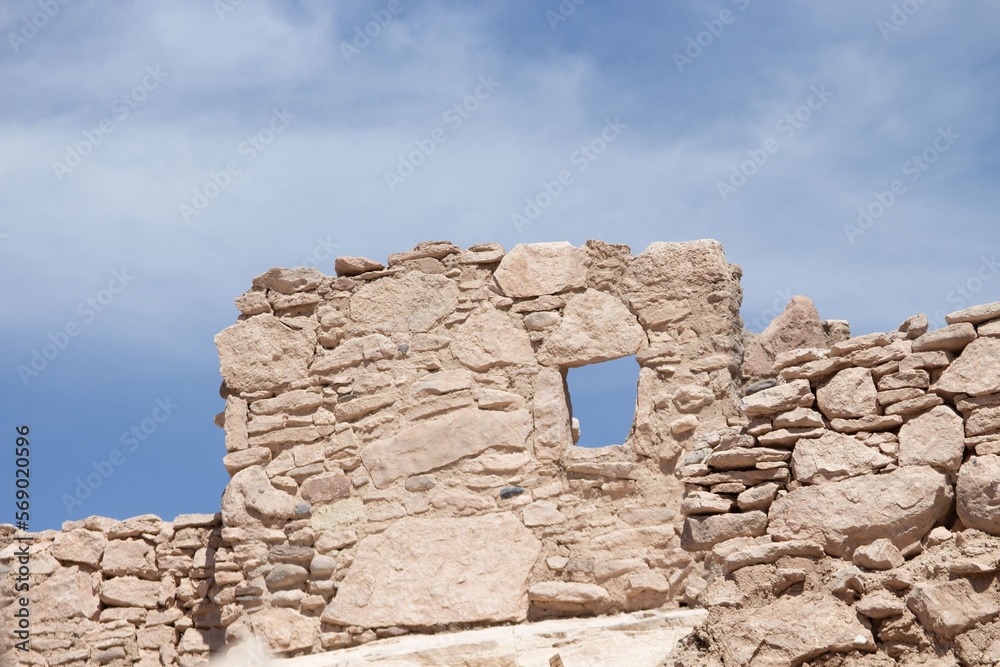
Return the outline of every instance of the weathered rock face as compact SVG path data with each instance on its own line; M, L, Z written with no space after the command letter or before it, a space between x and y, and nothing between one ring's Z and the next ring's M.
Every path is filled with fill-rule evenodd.
M311 359L314 340L308 331L297 331L282 323L279 319L267 314L261 314L237 323L217 335L215 340L219 351L221 373L227 385L237 392L269 391L280 385L289 383L304 376L306 367Z
M531 428L530 418L526 410L504 412L464 408L449 415L419 422L388 439L374 442L361 450L361 457L376 486L382 488L397 479L430 471L496 446L522 450ZM428 448L427 443L436 443Z
M748 609L738 616L718 639L721 654L726 665L794 665L829 652L871 651L876 647L871 631L862 624L857 615L850 607L831 595L808 595L799 597L783 597L760 609Z
M994 455L974 457L963 466L959 473L957 487L957 513L965 525L996 535L1000 535L1000 456Z
M354 563L341 583L336 597L323 613L324 622L347 626L380 627L450 623L520 621L526 619L528 609L527 582L531 569L541 550L541 543L513 514L503 513L478 517L434 520L414 517L398 521L385 532L365 538L360 542Z
M867 475L819 485L799 488L776 500L770 507L768 518L768 533L778 540L809 539L823 544L827 554L849 559L856 548L881 538L889 539L898 548L903 549L917 543L951 508L955 496L945 476L929 467L911 466L880 475Z

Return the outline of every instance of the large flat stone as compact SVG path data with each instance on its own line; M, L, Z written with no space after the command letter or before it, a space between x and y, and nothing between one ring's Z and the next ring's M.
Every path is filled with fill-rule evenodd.
M811 405L814 398L808 380L796 380L754 393L741 399L738 406L744 415L751 418L785 412L800 407L806 407Z
M854 437L835 432L827 432L817 439L803 439L798 441L792 454L791 462L794 478L803 483L816 484L842 480L851 477L868 474L893 462L876 448L869 447Z
M481 371L500 365L533 363L535 358L527 332L522 328L515 326L507 314L492 308L482 308L473 312L466 321L457 328L454 342L451 347L458 360L471 369Z
M443 416L415 423L389 438L371 443L361 451L361 457L377 488L383 488L397 479L430 471L468 456L472 456L494 446L522 448L531 429L531 419L527 410L504 412L466 408Z
M439 274L426 274L413 270L400 279L386 278L367 283L350 298L350 311L353 320L383 333L396 332L427 332L454 311L458 304L458 287L455 282Z
M513 298L522 298L554 294L585 286L587 270L587 254L582 248L577 248L566 242L553 242L549 243L518 244L503 257L494 274L495 281L506 296Z
M250 392L270 390L278 386L303 378L313 355L314 334L306 330L293 330L272 315L262 314L240 321L217 334L214 339L219 353L221 374L227 385L237 392Z
M1000 392L1000 338L987 337L974 340L964 349L962 353L944 372L932 389L952 393L964 393L975 396Z
M871 370L866 368L851 367L840 371L826 383L818 388L816 392L817 406L829 418L857 418L876 413L877 404L877 392Z
M768 532L777 540L808 539L822 543L828 554L849 559L857 547L868 544L879 538L887 538L901 550L917 542L950 510L955 494L945 475L927 466L906 466L884 474L854 477L841 481L801 487L774 501L769 510Z
M940 405L908 421L900 429L899 436L898 464L902 466L911 465L930 465L947 470L957 470L961 464L965 448L965 433L963 419L949 407Z
M784 596L762 608L748 608L723 626L712 627L714 641L718 642L724 665L792 666L829 652L874 651L876 647L870 628L863 625L852 608L833 596L812 592L798 596Z
M359 543L357 553L335 597L322 615L323 622L346 626L377 627L455 623L522 621L526 619L528 607L528 576L541 551L541 543L511 512L466 518L407 518L399 520L382 533L366 537Z
M721 514L702 516L690 516L685 520L681 541L682 548L689 551L693 551L709 549L716 544L735 537L754 537L764 535L767 528L767 516L761 511L751 511L746 513Z
M575 367L614 359L635 354L646 339L643 329L621 300L607 293L594 289L588 290L569 299L558 328L549 335L539 352L539 362L546 365L557 365L565 367Z

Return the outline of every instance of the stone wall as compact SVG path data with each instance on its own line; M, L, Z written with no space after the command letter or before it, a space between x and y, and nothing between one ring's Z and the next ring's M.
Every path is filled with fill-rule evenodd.
M219 605L220 583L237 566L231 562L232 554L221 541L221 515L181 515L168 523L151 514L120 521L101 517L65 522L61 530L20 535L31 540L26 564L19 555L25 543L15 541L13 526L0 526L0 568L5 575L0 582L0 598L3 602L3 643L8 652L0 658L0 665L139 665L143 667L201 664L224 645L225 637ZM30 600L30 652L12 650L12 630L17 627L15 600L26 595ZM15 591L16 574L22 564L30 569L28 592Z
M650 608L679 603L702 566L679 546L681 483L671 474L685 446L737 418L742 359L740 267L728 264L718 242L656 243L634 257L627 246L591 241L579 248L566 243L520 245L507 253L496 243L461 249L447 242L431 242L389 257L388 267L363 258L338 258L336 278L308 269L271 269L235 302L243 315L217 337L226 407L216 422L225 429L225 466L232 476L218 516L179 517L170 523L148 515L122 522L96 517L32 536L33 652L16 656L23 664L198 665L213 651L253 635L280 656L316 652L415 631L429 632L527 620ZM635 355L639 375L634 425L626 441L594 450L575 446L578 431L565 381L568 368ZM10 530L0 533L5 615L9 623L17 546Z
M894 332L867 334L834 344L830 349L804 348L779 352L755 371L763 379L738 404L744 423L697 436L698 447L684 455L675 473L685 485L683 546L707 564L703 581L692 581L712 615L677 665L754 664L796 664L831 652L848 654L817 665L922 664L929 654L938 656L941 665L996 665L1000 658L1000 585L997 581L1000 524L1000 302L951 313L946 327L929 332L925 315L911 317Z
M627 247L592 241L580 248L564 243L521 245L506 253L494 243L463 250L447 242L430 242L389 258L388 268L363 258L340 258L336 279L312 270L273 270L255 279L253 288L239 299L240 321L217 336L227 405L224 420L229 453L224 462L233 477L222 500L223 538L231 542L244 579L232 582L241 616L226 628L230 641L263 632L271 649L286 653L323 650L408 632L657 607L681 598L698 566L678 545L680 484L670 473L686 441L728 424L740 392L740 273L714 241L654 244L635 257ZM598 449L576 447L567 369L636 354L639 375L634 426L625 442ZM278 638L273 628L295 622L296 632Z
M236 301L240 319L217 336L226 409L215 420L225 431L227 484L219 514L72 521L61 530L16 536L12 526L0 526L0 602L5 628L1 658L14 665L193 665L251 636L281 657L320 652L410 633L433 633L559 617L703 604L710 613L677 660L678 665L810 664L832 666L900 664L929 653L967 666L1000 662L1000 599L996 578L1000 525L1000 303L950 314L948 327L928 332L924 316L911 317L897 331L850 338L846 321L821 321L809 300L799 296L758 336L741 330L739 266L728 264L718 242L656 243L634 257L626 246L591 241L581 248L562 243L462 248L434 241L388 258L388 267L364 258L338 257L335 278L311 269L271 269ZM581 449L566 380L567 369L633 355L638 367L635 417L626 442ZM31 539L32 652L10 649L20 544L15 537Z

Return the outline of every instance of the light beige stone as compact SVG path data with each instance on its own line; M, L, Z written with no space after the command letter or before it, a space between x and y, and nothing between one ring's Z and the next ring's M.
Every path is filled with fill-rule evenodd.
M264 649L278 655L311 648L318 638L318 628L316 623L312 620L291 609L267 609L251 616L251 622L254 633Z
M792 454L787 450L762 447L736 447L728 450L717 450L708 455L704 461L706 465L718 470L734 470L746 468L752 468L759 463L786 461Z
M362 460L377 488L384 488L394 480L430 471L468 456L473 456L492 446L523 448L532 424L526 410L503 412L463 408L448 415L414 423L390 438L375 441L360 451ZM428 441L436 444L433 448L427 446Z
M133 575L143 579L159 580L154 549L142 539L111 540L104 551L101 568L105 574L113 576Z
M433 373L423 376L411 385L411 393L415 397L444 394L470 388L472 383L472 374L466 370L453 370Z
M572 444L572 436L568 401L566 395L565 381L561 372L551 368L542 368L537 377L534 386L533 414L534 454L538 460L559 460L564 449Z
M738 406L741 412L749 418L785 412L800 407L811 405L813 398L809 381L805 380L793 380L793 381L760 391L740 399Z
M941 377L934 385L932 389L952 393L964 393L974 396L996 393L1000 392L1000 338L982 338L974 341L965 348L962 353L944 372Z
M285 519L294 515L295 498L274 488L264 471L260 467L254 466L242 470L235 474L223 494L222 501L222 513L224 524L228 526L238 526L259 524L261 517L268 519Z
M540 526L547 526L561 523L567 520L566 515L559 511L557 504L553 502L545 500L538 500L526 506L523 511L523 520L525 525L529 527Z
M889 539L881 538L859 547L853 553L852 560L855 564L869 569L886 570L900 567L906 561L898 549Z
M954 493L945 475L927 466L905 466L887 473L854 477L841 481L800 487L775 500L768 513L768 533L777 540L808 539L820 542L828 554L848 559L856 548L883 537L891 540L901 551L918 542L950 509Z
M960 578L946 582L921 582L916 584L907 599L907 605L925 627L943 640L949 640L959 633L975 624L992 618L1000 614L1000 601L993 590L978 592L967 579Z
M384 627L399 625L432 625L438 623L462 623L520 621L526 618L528 606L528 576L541 550L541 544L515 516L505 512L467 518L431 518L408 517L396 522L382 533L366 537L359 543L356 558L338 588L337 595L321 616L324 622L347 626Z
M518 244L507 253L500 262L493 276L496 283L505 295L514 299L555 294L584 286L587 272L587 254L583 249L577 248L566 242Z
M101 584L100 599L104 604L115 606L138 607L149 609L155 609L158 605L161 594L161 586L159 581L149 581L141 580L133 576L123 576L106 580Z
M728 512L733 508L734 504L733 500L717 494L701 491L694 491L686 493L681 505L681 511L685 516L707 514L723 514Z
M312 358L314 334L306 330L295 330L287 326L274 316L265 314L254 316L230 326L215 336L215 341L220 357L220 371L227 385L236 392L250 392L271 390L278 386L292 382L305 376L307 367Z
M804 296L798 295L792 297L781 313L758 335L754 336L752 343L747 347L744 364L744 373L752 377L773 375L776 371L774 367L779 355L786 355L781 361L785 367L821 358L817 356L812 358L797 357L791 362L787 356L791 351L803 348L827 348L827 341L822 323L812 301Z
M320 393L303 390L296 390L283 393L273 398L258 400L250 404L250 411L256 415L272 415L278 413L289 413L312 410L323 404L324 400Z
M1000 302L991 303L973 306L968 308L951 313L945 316L945 319L948 324L953 324L965 322L977 324L989 321L1000 317Z
M876 396L877 392L870 369L862 368L848 368L838 372L835 376L817 389L816 398L819 409L828 418L859 418L876 413Z
M854 437L834 432L828 432L821 437L814 439L802 439L795 446L791 459L792 470L795 479L806 484L820 484L838 481L859 475L868 475L894 461L875 448L869 447Z
M457 308L459 291L455 282L441 275L413 271L407 273L401 278L392 278L373 281L361 287L350 297L350 311L352 319L381 333L400 332L428 332Z
M764 535L767 529L767 515L759 511L752 511L747 513L710 515L704 516L691 516L685 519L683 531L681 537L681 546L686 550L693 551L707 549L723 541L737 537L752 537Z
M538 359L543 365L558 365L562 367L574 367L611 360L634 354L646 343L646 335L636 319L619 299L605 292L588 288L584 293L570 296L558 328L549 335L539 350Z
M252 284L256 287L271 290L281 294L290 295L298 292L315 289L326 277L315 268L300 267L298 268L273 268L253 279Z
M855 608L861 615L874 619L881 619L902 615L906 608L905 601L885 590L881 590L866 595L856 603Z
M52 555L57 559L65 563L78 563L97 568L107 544L107 539L101 532L82 529L76 529L70 531L57 534L54 539L52 549Z
M976 328L970 323L964 322L956 324L951 324L942 328L927 332L913 341L912 351L917 352L939 350L944 350L954 352L959 352L977 338Z
M737 497L737 504L742 511L746 512L754 510L767 511L777 495L779 489L779 485L773 482L756 485L739 493Z
M364 361L374 361L393 358L397 353L398 347L385 335L376 333L343 341L332 350L318 355L308 370L312 373L330 373L360 364Z
M904 423L899 432L899 442L898 461L900 466L917 465L931 465L946 470L957 470L962 461L965 448L964 439L965 435L963 419L950 408L946 406L938 406Z
M995 434L1000 432L1000 405L989 405L973 410L967 415L967 420L965 423L965 434L969 437L978 436L988 434Z
M824 426L823 418L821 414L815 410L809 408L799 407L787 412L776 415L773 421L773 426L775 429L798 428L815 428Z
M548 581L532 585L528 591L529 599L535 602L548 603L582 605L594 604L601 605L608 604L612 600L607 590L595 584L558 581Z
M750 546L726 557L723 566L724 572L728 574L740 568L752 565L775 562L779 559L787 556L806 557L821 557L824 553L822 545L808 540L793 540L781 542Z
M456 337L451 347L456 357L465 365L473 370L482 371L493 367L514 364L532 364L535 358L527 332L514 324L509 316L502 312L491 308L482 308L475 311L456 329Z
M1000 535L1000 456L996 455L975 456L962 465L959 471L956 489L956 508L959 517L965 525L995 535Z
M365 518L365 511L363 501L359 496L340 500L314 509L309 523L315 531L324 531L340 530L345 526L359 521ZM349 545L342 540L355 538L344 538L343 535L354 536L354 531L338 532L338 538L326 544L332 549Z
M720 642L719 650L725 665L758 665L762 666L799 665L805 661L831 652L874 651L876 647L870 628L863 625L852 608L835 597L815 592L810 592L802 595L784 596L760 608L749 608L733 619L723 633L715 638Z
M100 604L93 580L89 574L80 571L78 567L72 566L59 569L41 583L29 581L30 591L34 594L29 598L32 604L29 610L31 621L36 624L49 622L64 623L69 619L80 618L96 620Z
M352 276L361 274L370 271L383 271L386 267L382 264L364 257L341 256L336 258L335 263L335 269L337 276Z

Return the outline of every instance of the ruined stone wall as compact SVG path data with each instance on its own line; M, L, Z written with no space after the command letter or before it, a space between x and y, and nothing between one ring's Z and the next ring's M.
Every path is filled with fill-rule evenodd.
M220 585L228 572L237 569L221 539L221 514L182 514L169 523L150 514L121 521L100 517L64 522L62 530L20 534L31 542L15 542L13 526L0 526L0 598L3 602L3 665L41 665L78 667L85 665L193 665L205 662L211 653L224 647L225 637L220 610ZM30 652L12 649L12 630L18 626L12 615L20 607L13 601L26 595L30 600ZM30 572L27 591L15 591L15 575L24 564ZM27 563L21 559L22 546L28 549Z
M757 367L756 375L771 376L738 403L745 423L697 436L698 448L684 455L675 473L685 485L683 546L707 564L703 581L692 581L712 615L675 666L692 665L794 664L826 654L823 665L921 664L932 655L943 665L997 665L1000 658L1000 586L997 580L1000 550L1000 302L951 313L946 327L929 332L925 315L909 318L896 332L867 334L836 343L829 349L803 348L779 352Z
M656 243L634 257L626 246L591 241L581 248L562 243L462 248L434 241L389 258L388 267L363 258L338 258L336 278L311 269L271 269L236 301L242 316L217 337L226 406L216 422L225 429L225 465L231 476L219 514L117 520L95 517L27 536L31 544L32 652L14 652L6 630L1 658L12 665L193 665L251 635L280 656L312 653L398 635L685 604L706 606L710 614L674 664L869 666L896 664L985 665L1000 662L1000 490L1000 303L950 314L948 327L928 332L926 317L909 318L897 331L850 338L846 321L821 322L810 301L799 296L761 335L741 331L739 266L729 265L718 242ZM639 371L634 424L626 441L595 449L577 447L566 369L635 354ZM0 605L6 629L12 627L19 546L12 526L0 526Z
M388 268L362 258L340 258L336 279L312 270L273 270L255 279L253 288L237 300L242 319L217 337L224 379L227 468L234 475L223 499L224 538L231 542L244 579L234 583L242 616L228 627L229 640L263 633L273 649L288 653L337 647L406 632L655 607L680 599L698 565L678 546L680 483L670 474L686 441L728 424L740 392L741 340L739 268L728 264L718 242L658 243L634 257L627 247L592 241L581 248L558 242L517 246L507 254L494 243L461 250L448 242L431 242L390 258ZM635 354L639 367L635 422L626 442L598 449L576 448L566 370ZM292 624L295 632L273 638L273 628Z
M737 416L742 358L740 267L728 264L718 242L656 243L635 257L627 246L591 241L579 248L566 243L521 245L507 253L496 243L461 249L447 242L425 243L389 258L388 267L362 258L338 258L336 278L310 269L274 269L254 279L252 289L237 299L240 321L217 336L226 409L216 420L224 429L230 480L219 515L182 516L169 523L151 515L120 522L96 516L32 536L32 652L7 652L7 660L40 665L193 665L252 634L280 655L315 652L405 633L655 607L680 602L702 566L679 546L681 483L671 474L682 452L699 436L726 426ZM626 441L597 449L579 448L565 379L568 368L634 355L639 374L634 425ZM0 531L0 561L5 622L10 623L17 558L12 526Z

